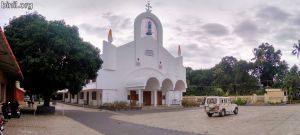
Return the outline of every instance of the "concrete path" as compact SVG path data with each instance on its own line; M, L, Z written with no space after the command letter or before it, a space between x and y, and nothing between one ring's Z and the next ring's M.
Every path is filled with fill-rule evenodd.
M102 111L93 109L77 107L78 106L73 106L62 104L58 104L56 109L60 110L59 113L64 113L64 115L82 124L99 132L103 133L107 135L196 135L191 133L172 130L160 128L158 127L152 127L126 122L121 121L113 119L110 117L117 115L121 115L123 114L107 111Z
M5 124L5 128L4 133L6 135L105 135L99 132L80 123L67 117L58 115L39 115L35 116L31 115L22 115L20 119L16 119L16 118L11 119Z

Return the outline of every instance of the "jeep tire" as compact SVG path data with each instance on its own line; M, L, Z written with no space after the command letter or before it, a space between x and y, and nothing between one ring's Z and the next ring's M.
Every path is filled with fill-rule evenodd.
M212 117L213 113L211 113L207 112L208 117Z
M219 112L219 116L222 117L226 115L226 112L223 108L223 110Z
M236 116L238 113L238 108L236 107L233 112Z

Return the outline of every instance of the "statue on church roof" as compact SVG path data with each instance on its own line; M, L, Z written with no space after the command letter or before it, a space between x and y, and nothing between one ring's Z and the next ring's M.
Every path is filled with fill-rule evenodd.
M148 21L148 30L146 34L147 35L152 35L152 26L151 21Z

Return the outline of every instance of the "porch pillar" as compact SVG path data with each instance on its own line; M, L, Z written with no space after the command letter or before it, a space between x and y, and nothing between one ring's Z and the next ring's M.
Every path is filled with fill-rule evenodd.
M93 105L92 102L92 92L94 91L90 90L89 91L89 105L92 106Z
M154 106L157 106L157 90L154 90Z
M169 95L169 91L166 91L165 96L166 105L169 106L170 106L170 101L169 100L170 96Z
M138 91L138 96L139 106L141 107L143 104L142 94L142 90L140 88Z
M179 100L180 102L180 106L182 106L182 91L180 91L180 96L179 94L180 98Z

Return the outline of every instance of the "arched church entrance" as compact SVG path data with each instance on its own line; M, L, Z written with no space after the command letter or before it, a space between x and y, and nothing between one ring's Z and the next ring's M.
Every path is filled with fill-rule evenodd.
M143 92L143 105L150 105L155 102L155 99L152 98L156 96L154 95L158 93L154 93L158 90L159 86L159 82L158 79L154 78L156 77L152 77L148 79L146 85L145 90ZM155 96L152 96L153 95Z
M173 105L180 105L181 103L180 99L182 99L182 91L185 90L186 86L185 88L185 84L184 81L180 80L177 80L175 84L175 86L174 90L169 92L169 103Z
M162 95L162 101L160 102L164 102L162 103L167 104L168 101L169 103L168 99L169 101L169 95L168 97L169 91L170 91L174 89L172 81L170 79L167 79L163 80L161 89Z
M177 91L181 91L185 90L186 86L185 88L185 84L184 81L180 80L179 80L177 81L176 81L174 90Z

